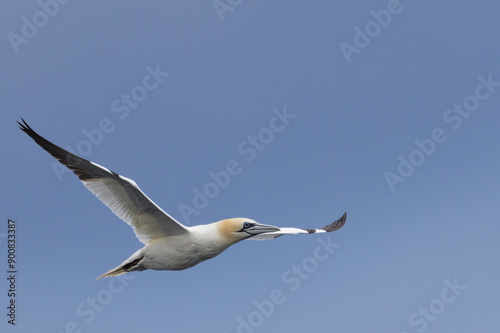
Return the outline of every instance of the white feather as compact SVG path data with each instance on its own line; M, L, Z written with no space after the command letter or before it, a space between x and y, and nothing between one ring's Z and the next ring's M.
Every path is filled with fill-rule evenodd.
M135 234L142 243L146 244L155 239L181 234L187 232L186 227L179 223L160 208L143 193L134 181L120 175L118 180L116 177L90 179L82 181L85 187L90 190L93 194L107 206L121 219L131 226L134 230ZM97 166L101 167L95 163L91 163Z

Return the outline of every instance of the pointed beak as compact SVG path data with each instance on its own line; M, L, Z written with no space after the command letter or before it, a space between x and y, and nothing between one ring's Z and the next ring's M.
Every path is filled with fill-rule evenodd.
M249 228L245 229L245 233L246 232L253 235L265 233L270 232L278 231L280 230L279 228L274 226L261 224L258 223L253 226Z

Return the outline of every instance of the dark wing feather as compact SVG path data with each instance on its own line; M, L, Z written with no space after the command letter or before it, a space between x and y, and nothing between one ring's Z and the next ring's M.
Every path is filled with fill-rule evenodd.
M71 170L82 180L83 184L119 217L132 227L139 240L145 244L152 240L169 236L181 234L187 232L187 228L168 215L142 192L134 181L111 171L106 168L71 153L55 145L38 134L21 118L23 123L18 122L20 128L38 144L60 162Z

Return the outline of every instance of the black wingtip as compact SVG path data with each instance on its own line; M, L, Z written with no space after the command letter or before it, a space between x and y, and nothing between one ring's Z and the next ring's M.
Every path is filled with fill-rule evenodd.
M26 129L25 125L22 124L18 121L16 121L19 126L19 128L24 131L25 131L25 127ZM25 122L24 120L21 116L21 120L24 124Z
M109 177L109 173L116 177L120 177L118 174L102 167L97 167L87 160L71 153L65 150L42 137L31 128L23 118L20 117L21 121L17 121L19 128L35 141L38 145L49 153L61 163L67 167L81 179L82 181L96 178Z
M21 120L22 122L21 124L18 120L17 122L19 126L19 128L27 134L31 136L30 133L33 132L34 132L31 128L21 116Z
M29 126L25 120L22 117L20 118L22 122L17 121L19 128L35 141L39 145L46 150L48 150L47 149L44 144L46 142L50 144L53 144L48 141L42 137Z
M341 218L334 222L328 225L323 228L321 228L327 232L329 232L338 230L343 227L346 221L347 213L346 211Z

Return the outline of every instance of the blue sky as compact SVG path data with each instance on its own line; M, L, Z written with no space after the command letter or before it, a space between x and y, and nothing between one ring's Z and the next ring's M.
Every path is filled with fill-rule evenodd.
M16 328L6 322L8 280L0 282L1 328L10 332L102 332L106 331L239 332L496 332L499 326L500 270L497 262L500 206L499 143L500 81L497 2L366 1L346 2L185 1L181 3L69 1L4 1L0 12L2 99L1 131L2 174L0 243L2 272L7 276L7 219L17 222ZM18 129L15 121L22 117L45 138L136 181L147 195L182 224L193 225L242 216L267 224L308 228L321 227L348 212L346 227L328 235L282 237L274 241L243 241L214 259L182 272L145 271L128 274L123 278L92 281L142 247L130 228L88 192L74 175L54 167L54 159ZM212 176L229 167L233 172L227 184L216 186ZM196 194L207 191L209 198L193 203Z

